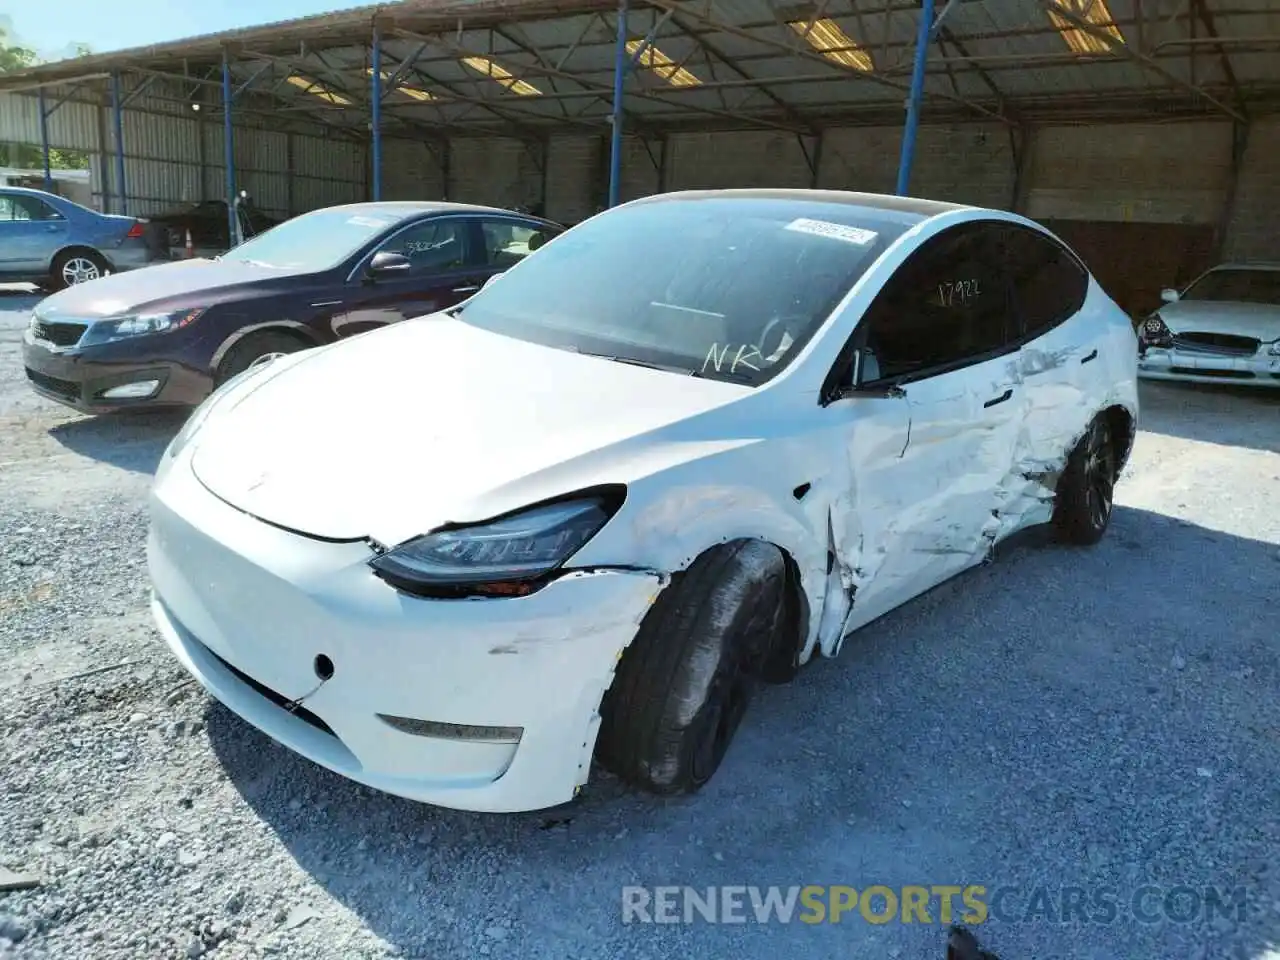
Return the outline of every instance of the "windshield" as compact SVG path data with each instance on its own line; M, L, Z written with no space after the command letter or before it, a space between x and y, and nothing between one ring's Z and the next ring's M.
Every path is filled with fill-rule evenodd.
M228 262L243 262L261 266L301 272L316 272L333 268L352 255L373 238L399 222L400 217L378 213L354 213L350 210L326 209L298 216L266 231L229 250L221 259Z
M456 316L480 328L549 346L706 377L759 385L786 367L870 264L909 225L882 213L850 205L758 198L716 198L648 202L600 215L559 236L469 300Z
M1183 295L1182 299L1200 301L1216 301L1275 305L1280 303L1280 270L1246 269L1227 268L1210 271L1194 283Z

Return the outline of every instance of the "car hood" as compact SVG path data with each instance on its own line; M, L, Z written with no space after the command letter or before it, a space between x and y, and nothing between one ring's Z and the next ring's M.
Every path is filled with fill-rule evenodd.
M308 352L308 356L257 386L226 410L213 409L193 444L192 469L207 489L233 506L270 523L312 536L337 540L370 539L392 546L449 522L475 521L592 485L627 480L582 460L609 447L751 394L749 387L643 368L519 341L438 314L397 324Z
M1194 331L1252 337L1268 342L1280 338L1280 305L1255 304L1209 301L1179 301L1160 308L1159 315L1167 327L1175 334Z
M71 286L43 300L37 309L41 317L49 319L67 318L90 319L125 315L171 299L174 309L227 299L230 293L245 286L277 280L287 276L285 272L246 264L202 259L191 259L156 265L103 277L88 283Z

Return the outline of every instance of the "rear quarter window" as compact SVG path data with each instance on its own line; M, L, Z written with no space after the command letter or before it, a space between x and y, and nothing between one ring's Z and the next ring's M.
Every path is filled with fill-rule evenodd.
M1088 274L1072 253L1052 238L1027 228L1012 226L1006 229L1004 251L1015 309L1021 317L1025 336L1034 337L1044 333L1066 320L1082 308L1088 292Z

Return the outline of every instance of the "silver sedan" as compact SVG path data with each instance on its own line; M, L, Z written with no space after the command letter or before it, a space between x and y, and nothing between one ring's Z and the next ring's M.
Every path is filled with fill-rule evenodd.
M1218 265L1195 280L1185 291L1164 290L1165 305L1145 319L1139 327L1140 347L1139 376L1146 379L1209 383L1232 383L1241 385L1280 388L1280 264L1245 263Z

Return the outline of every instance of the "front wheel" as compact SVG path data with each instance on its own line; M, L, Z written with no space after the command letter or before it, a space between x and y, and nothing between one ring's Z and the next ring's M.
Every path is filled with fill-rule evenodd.
M308 346L295 336L276 330L266 330L248 335L233 346L223 358L215 374L215 385L219 386L250 367L255 363L271 355L293 353Z
M717 770L744 715L763 663L788 628L786 594L788 586L784 556L775 546L760 541L746 540L725 544L703 554L664 591L645 617L635 638L623 656L601 707L602 720L595 753L602 765L628 783L658 794L691 793L701 788Z
M1093 545L1100 541L1108 528L1112 513L1114 486L1118 469L1118 459L1110 426L1106 414L1098 414L1071 452L1058 484L1053 523L1059 538L1065 542L1080 545Z

